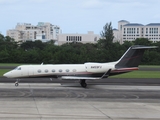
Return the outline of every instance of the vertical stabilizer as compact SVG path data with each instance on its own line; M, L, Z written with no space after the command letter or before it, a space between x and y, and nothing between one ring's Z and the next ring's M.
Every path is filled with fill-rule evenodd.
M123 68L134 67L138 67L138 66L140 63L143 56L145 50L147 49L154 48L158 48L155 46L147 46L137 45L135 46L131 46L124 54L117 62L118 63L114 66L117 68Z

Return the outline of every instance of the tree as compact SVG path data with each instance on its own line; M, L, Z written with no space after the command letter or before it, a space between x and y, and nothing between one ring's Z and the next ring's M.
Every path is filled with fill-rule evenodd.
M136 45L151 45L152 44L151 40L150 42L148 38L138 38L134 41L132 42Z
M38 40L34 41L27 41L21 44L21 48L25 50L39 49L41 50L45 48L45 43L42 43L42 41Z
M103 47L107 49L110 48L113 42L114 37L113 33L112 24L110 21L109 25L107 22L103 28L103 32L102 30L101 35L102 39L99 40L99 44Z
M133 45L133 42L129 41L123 41L125 42L121 45L123 46L125 51L131 46Z

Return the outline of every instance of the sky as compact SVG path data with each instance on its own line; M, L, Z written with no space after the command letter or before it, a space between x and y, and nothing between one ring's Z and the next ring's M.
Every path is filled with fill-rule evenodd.
M103 30L103 26L107 23L112 22L112 28L118 28L118 21L122 20L126 20L132 23L139 23L145 25L151 23L160 23L160 0L0 0L0 33L6 36L6 31L9 29L14 29L17 23L31 23L32 25L36 25L40 22L50 22L51 24L58 25L62 29L62 33L86 33L89 31L94 31L95 34L99 34Z

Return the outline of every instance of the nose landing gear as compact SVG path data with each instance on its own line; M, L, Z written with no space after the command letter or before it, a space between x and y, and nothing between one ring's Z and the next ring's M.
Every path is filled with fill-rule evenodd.
M18 87L19 85L19 81L18 79L15 83L15 86Z

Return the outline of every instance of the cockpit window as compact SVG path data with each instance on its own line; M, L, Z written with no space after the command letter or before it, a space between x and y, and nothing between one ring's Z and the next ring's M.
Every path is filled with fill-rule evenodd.
M18 67L17 67L13 70L17 70Z
M20 67L16 70L21 70L21 67Z
M17 67L13 70L21 70L21 67Z

